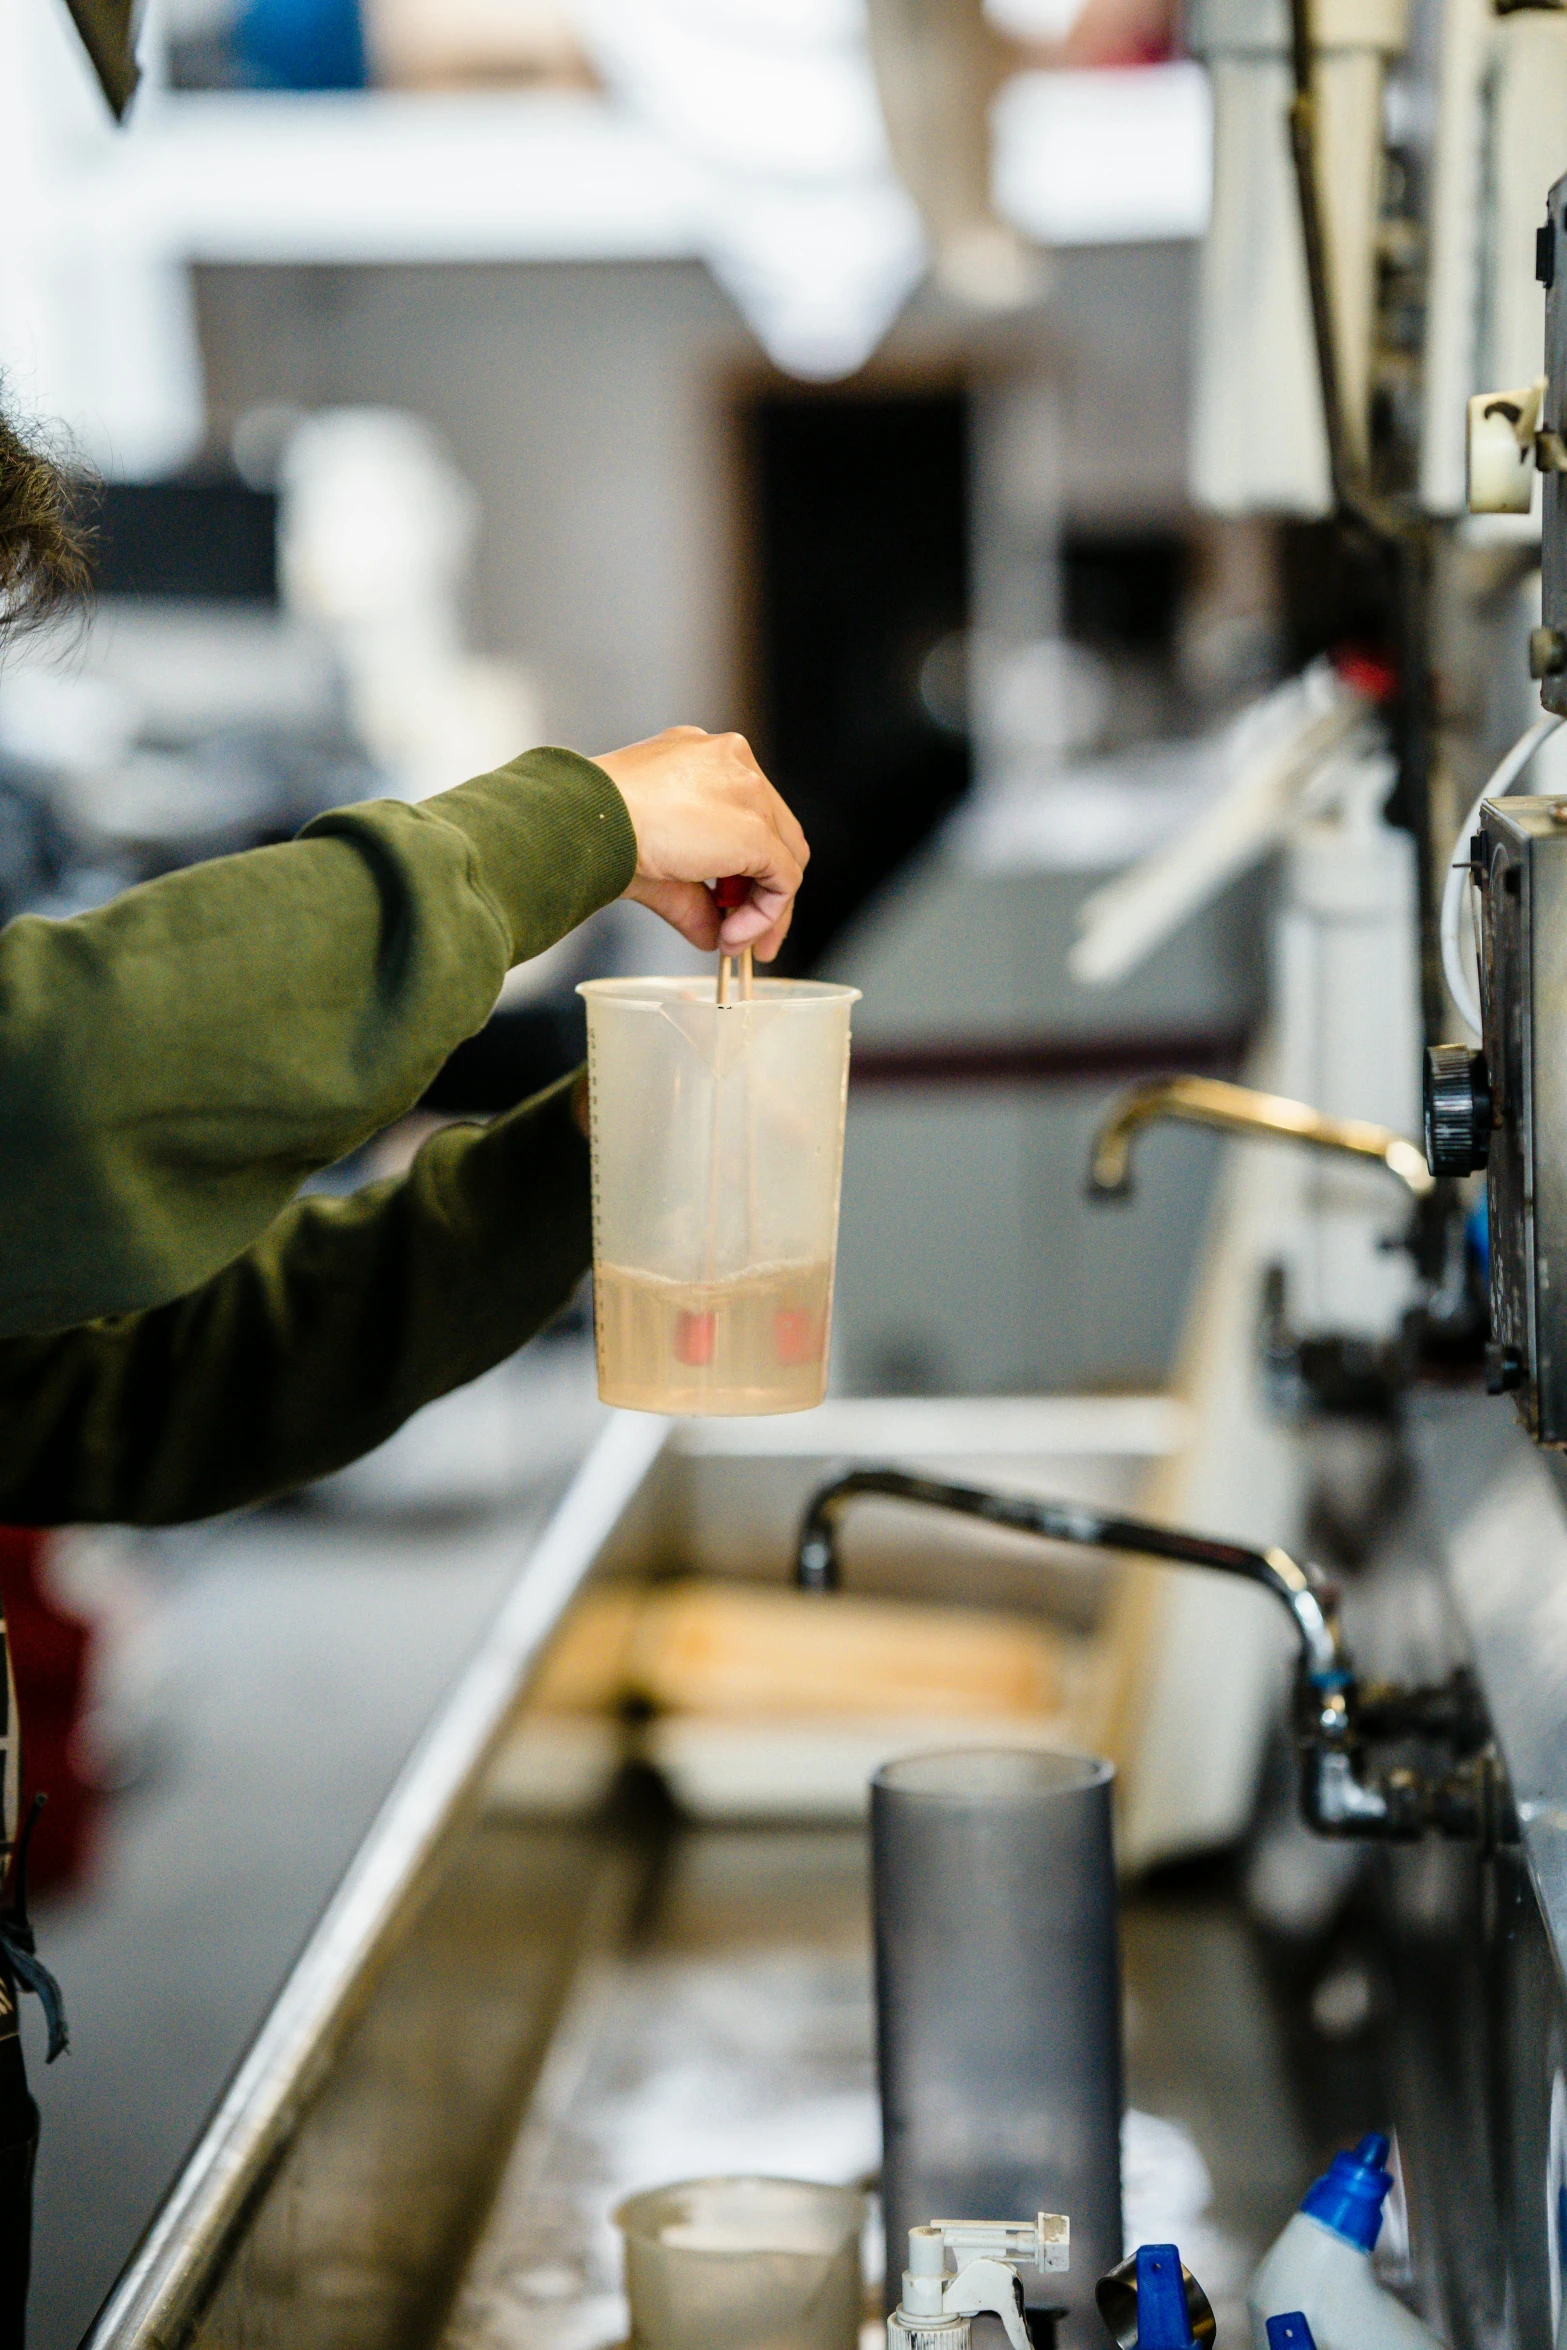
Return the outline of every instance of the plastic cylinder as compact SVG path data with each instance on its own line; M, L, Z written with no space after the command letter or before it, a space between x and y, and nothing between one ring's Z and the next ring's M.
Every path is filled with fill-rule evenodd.
M1121 2258L1121 1984L1111 1813L1112 1765L1092 1757L992 1747L905 1758L886 1765L872 1780L871 1825L885 2220L888 2244L902 2247L910 2227L936 2219L984 2220L1036 2211L1064 2212L1071 2221L1070 2271L1063 2275L1021 2271L1028 2305L1069 2309L1067 2339L1085 2346L1100 2339L1094 2281ZM898 2263L889 2259L889 2284L895 2301Z

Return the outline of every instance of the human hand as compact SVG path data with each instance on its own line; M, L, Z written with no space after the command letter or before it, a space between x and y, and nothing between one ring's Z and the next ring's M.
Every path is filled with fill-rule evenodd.
M749 945L759 960L772 960L787 934L809 849L798 822L758 765L740 734L711 735L696 727L680 726L596 759L624 798L637 838L637 870L624 895L653 909L698 948L736 953ZM731 875L746 876L752 885L748 901L721 916L706 884Z

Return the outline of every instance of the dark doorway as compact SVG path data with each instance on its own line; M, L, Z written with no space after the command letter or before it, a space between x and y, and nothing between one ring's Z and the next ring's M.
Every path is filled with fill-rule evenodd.
M772 394L757 401L744 418L755 536L757 753L811 838L813 858L782 968L810 970L862 903L929 835L969 786L969 747L960 727L928 691L928 659L939 646L958 643L968 612L967 414L961 390Z
M1175 530L1093 531L1078 529L1065 532L1060 549L1063 624L1067 637L1104 651L1164 656L1172 653L1191 559L1187 539Z
M274 493L254 490L234 476L190 473L149 482L106 483L95 493L96 583L99 594L275 603L277 599L277 500Z

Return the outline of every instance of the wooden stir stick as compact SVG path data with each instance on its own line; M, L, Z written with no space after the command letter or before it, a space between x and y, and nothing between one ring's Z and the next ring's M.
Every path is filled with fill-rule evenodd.
M752 887L748 876L738 875L721 878L714 883L712 894L721 915L745 903ZM716 999L721 1008L729 1003L735 957L720 951ZM753 949L747 945L739 956L741 1001L750 1001L753 995Z

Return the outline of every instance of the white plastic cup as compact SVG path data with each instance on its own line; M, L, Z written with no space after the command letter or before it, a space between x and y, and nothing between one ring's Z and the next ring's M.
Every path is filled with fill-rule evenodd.
M662 1413L737 1415L810 1409L825 1395L844 1130L852 988L803 981L757 980L752 997L718 1005L713 978L592 980L579 986L587 1007L592 1136L595 1311L599 1395L607 1404Z
M862 2314L860 2244L866 2198L855 2189L760 2177L722 2177L687 2182L637 2194L612 2215L625 2240L626 2280L634 2350L856 2350Z

